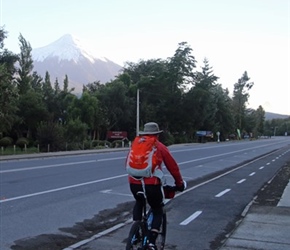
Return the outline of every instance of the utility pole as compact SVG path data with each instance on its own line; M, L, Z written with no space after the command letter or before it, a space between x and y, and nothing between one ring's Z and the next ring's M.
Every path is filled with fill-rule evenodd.
M136 109L137 107L136 116L136 136L140 135L139 134L139 89L137 89L137 105Z

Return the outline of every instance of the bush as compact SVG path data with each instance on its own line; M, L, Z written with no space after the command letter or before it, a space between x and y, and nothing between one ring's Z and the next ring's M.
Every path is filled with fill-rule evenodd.
M160 141L167 146L174 144L174 136L171 134L167 132L162 132L164 133L160 134Z
M106 147L111 147L111 143L109 141L103 140L105 141L99 140L93 140L92 143L92 147L95 148L100 148L104 147L108 146Z
M93 148L92 147L92 142L88 140L86 140L85 142L84 140L83 147L84 151L85 150Z
M13 141L13 139L9 137L2 137L4 138L0 139L0 147L5 147L3 148L7 149L5 148L9 146L12 145Z
M40 151L45 153L48 149L48 145L50 145L50 151L61 151L65 149L65 145L64 138L63 133L64 135L63 127L57 123L49 122L44 122L40 123L37 129L37 140L39 143Z
M122 140L116 140L112 142L112 147L114 148L118 148L122 147Z
M23 138L19 138L16 142L16 146L18 146L23 152L23 149L26 147L24 146L28 146L29 142L30 141L26 138L22 137Z

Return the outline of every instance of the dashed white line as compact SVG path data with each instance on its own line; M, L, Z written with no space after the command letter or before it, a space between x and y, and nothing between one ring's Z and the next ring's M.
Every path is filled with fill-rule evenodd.
M252 172L252 173L248 175L251 176L252 176L256 174L256 172Z
M236 183L239 184L240 184L244 182L245 181L247 180L245 179L242 179Z
M264 169L264 166L262 166L259 168L260 170Z
M199 216L202 212L203 211L197 211L194 213L186 219L179 224L181 225L187 225L188 224Z
M225 190L221 192L214 196L217 197L221 197L222 196L231 190L232 189L225 189Z

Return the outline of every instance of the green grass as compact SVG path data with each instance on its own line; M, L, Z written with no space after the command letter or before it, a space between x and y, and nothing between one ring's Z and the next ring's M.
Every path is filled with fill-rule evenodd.
M0 155L9 155L26 154L30 154L39 153L38 149L34 147L28 148L21 150L21 148L17 147L15 147L15 149L12 147L7 147L6 149L2 148L0 148Z

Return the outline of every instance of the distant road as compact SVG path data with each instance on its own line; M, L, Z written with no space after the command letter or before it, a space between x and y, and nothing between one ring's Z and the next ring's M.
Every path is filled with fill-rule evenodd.
M114 208L119 204L129 201L133 201L127 182L127 175L124 168L124 163L127 151L114 152L43 158L4 161L0 161L1 192L0 197L1 221L1 231L0 250L9 250L14 241L43 234L63 234L62 228L72 228L76 223L92 218L101 211ZM268 139L252 141L175 145L169 148L180 166L182 174L189 183L199 178L215 173L222 172L232 167L276 150L289 148L290 142L290 137L273 137ZM223 191L231 193L225 184L228 180L217 188L216 184L212 186L216 194ZM258 189L260 184L274 173L269 170L252 190ZM246 191L241 188L239 196L235 195L230 199L238 199ZM199 192L193 197L200 197L199 201L206 198L202 197L203 192ZM253 195L253 190L243 202L249 200ZM168 176L168 184L173 180ZM170 225L173 231L175 229Z

